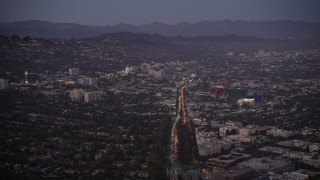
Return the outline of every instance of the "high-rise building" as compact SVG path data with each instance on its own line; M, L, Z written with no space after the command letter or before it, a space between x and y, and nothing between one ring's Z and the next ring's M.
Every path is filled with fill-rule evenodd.
M226 94L226 90L224 86L220 85L217 85L213 87L211 91L212 94L215 99L221 99L225 98L227 93Z
M142 63L141 66L141 70L145 72L148 72L149 68L150 70L151 65L146 63Z
M95 78L88 78L88 85L91 86L97 86L97 79Z
M70 97L72 101L82 101L84 96L83 97L84 92L83 89L74 89L74 90L70 92Z
M158 78L164 78L166 74L165 71L166 70L160 70L155 72L155 77Z
M85 92L84 95L84 101L87 103L98 101L104 100L103 99L104 95L105 97L105 92L101 91L93 91L89 92Z
M3 90L9 88L8 81L7 79L2 79L1 77L0 82L0 90Z
M164 78L166 74L165 70L158 70L158 71L153 69L149 69L148 71L148 75L149 74L157 78Z
M69 74L72 75L76 75L80 74L80 72L79 68L69 68Z
M95 78L85 78L81 79L78 79L78 83L81 85L86 86L97 86L97 79Z

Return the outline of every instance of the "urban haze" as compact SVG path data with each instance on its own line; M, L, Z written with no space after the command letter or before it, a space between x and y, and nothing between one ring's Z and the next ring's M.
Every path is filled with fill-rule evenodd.
M320 23L319 0L207 0L199 1L183 0L161 1L139 0L91 0L30 0L26 1L12 0L2 0L0 7L0 179L109 179L228 180L280 180L284 179L305 180L320 180Z

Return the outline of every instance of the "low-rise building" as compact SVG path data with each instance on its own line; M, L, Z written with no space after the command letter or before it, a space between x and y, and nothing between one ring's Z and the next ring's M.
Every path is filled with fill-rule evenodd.
M282 137L287 138L295 134L291 131L286 130L282 129L275 128L270 130L269 130L265 133L268 135L270 135L274 137Z
M243 168L241 169L233 169L219 173L214 175L214 179L217 180L232 180L249 179L253 179L255 176L255 171L252 169L247 168Z
M253 127L244 127L239 129L239 134L244 137L248 137L254 135L256 133L256 129Z
M238 134L239 132L239 128L235 126L226 126L224 127L220 127L219 130L219 134L222 138L223 137L230 135Z
M309 150L310 152L317 151L319 152L320 150L320 143L311 143L309 146Z
M235 135L231 135L224 138L229 141L236 142L238 141L242 143L254 143L256 141L256 137L254 136L246 137L248 136Z
M207 156L221 153L221 146L217 145L217 142L222 140L218 140L216 134L213 132L200 131L199 128L196 128L195 131L198 150L199 155L203 156Z
M208 160L206 164L207 164L208 167L212 167L229 168L235 166L236 164L252 157L250 154L234 153L233 153L226 155L222 155L217 158L212 158Z
M285 179L296 180L307 180L309 178L308 175L300 173L294 172L285 172L281 174L277 174L271 173L269 174L269 178L273 180L281 180Z
M263 157L265 158L255 158L244 161L238 164L239 167L243 167L255 169L254 170L258 173L273 172L278 173L294 170L294 164L290 163L290 162L285 160L268 157Z
M285 153L288 153L289 151L289 149L278 147L268 146L264 146L266 147L259 148L260 151L269 152L277 154L281 154L281 155Z
M283 141L278 142L279 145L289 147L295 147L300 148L305 146L306 148L310 143L311 142L302 140L294 139L293 140Z

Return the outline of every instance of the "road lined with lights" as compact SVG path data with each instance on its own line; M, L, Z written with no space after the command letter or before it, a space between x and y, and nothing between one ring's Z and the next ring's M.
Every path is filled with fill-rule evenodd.
M183 85L178 88L178 104L177 115L171 130L171 137L170 156L169 155L171 165L170 170L168 170L169 177L170 175L172 179L177 179L177 175L179 174L181 169L179 164L178 157L178 149L179 141L177 131L177 125L180 121L181 120L182 125L186 125L188 124L187 115L185 108L185 90L186 86L192 82L192 80L187 80Z

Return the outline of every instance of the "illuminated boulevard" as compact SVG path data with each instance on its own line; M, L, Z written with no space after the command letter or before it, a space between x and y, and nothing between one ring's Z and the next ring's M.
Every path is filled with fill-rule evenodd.
M179 147L182 142L178 142L182 140L178 137L178 126L180 125L185 126L189 126L189 130L190 128L190 123L188 122L187 115L185 108L185 90L186 86L192 82L192 80L187 80L184 84L179 87L177 91L178 93L177 101L178 101L177 113L171 132L171 136L170 157L170 170L168 170L168 175L169 175L171 179L178 179L178 175L181 171L181 162L179 162L181 152L179 154Z

